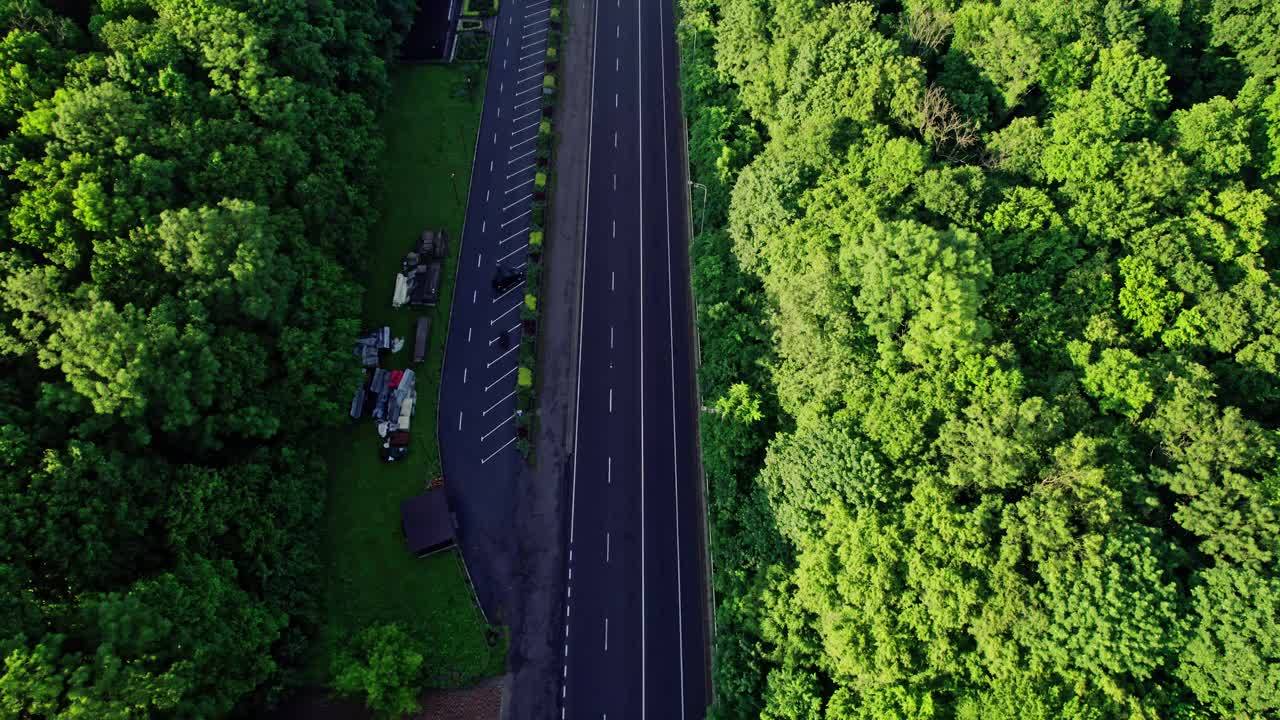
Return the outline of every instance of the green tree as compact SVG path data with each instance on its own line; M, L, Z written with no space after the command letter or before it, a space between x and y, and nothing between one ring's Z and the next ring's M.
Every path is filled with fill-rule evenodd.
M361 697L369 708L389 717L399 717L416 711L419 707L419 696L423 672L423 656L413 649L414 642L396 623L368 627L358 635L350 653L339 654L334 661L333 671L335 688L341 693Z

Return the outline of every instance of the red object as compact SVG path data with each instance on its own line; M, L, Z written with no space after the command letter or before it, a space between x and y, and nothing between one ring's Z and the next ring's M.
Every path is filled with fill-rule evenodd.
M390 372L389 387L393 389L399 386L404 374L404 370L394 370Z
M406 431L398 431L390 433L389 442L391 446L407 446L410 442L410 434Z

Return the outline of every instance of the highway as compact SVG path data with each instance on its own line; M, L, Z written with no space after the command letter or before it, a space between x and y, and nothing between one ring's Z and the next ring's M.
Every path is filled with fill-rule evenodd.
M684 720L704 717L708 700L703 538L696 435L692 319L687 253L686 186L671 0L598 0L595 14L586 207L578 361L578 384L565 593L565 632L561 678L562 718Z
M440 395L439 433L446 483L464 555L490 622L509 625L513 634L511 668L529 679L512 695L513 717L666 720L701 719L708 703L708 665L701 483L697 452L692 316L688 274L686 182L671 0L570 0L567 18L592 30L589 133L560 137L560 143L588 143L581 259L581 292L576 347L541 348L540 353L576 354L576 385L569 471L560 512L540 511L539 494L547 491L517 454L514 410L523 284L496 294L491 284L497 264L520 268L526 257L549 6L547 0L503 0L496 22L457 275ZM575 388L542 388L543 396ZM556 173L583 172L580 165Z

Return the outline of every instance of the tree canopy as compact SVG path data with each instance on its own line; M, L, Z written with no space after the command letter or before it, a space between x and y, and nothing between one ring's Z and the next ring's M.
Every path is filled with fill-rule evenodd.
M324 469L314 450L316 433L340 418L351 377L348 340L356 334L361 295L351 279L370 225L381 143L374 117L387 92L386 61L413 11L409 0L328 2L223 0L100 0L86 18L67 18L36 0L0 2L0 445L0 717L218 717L268 700L293 681L317 616L317 523L324 499Z
M900 4L817 0L681 0L681 29L693 179L708 185L709 221L693 247L694 279L702 343L703 433L717 589L717 718L1267 718L1280 712L1280 588L1279 339L1280 56L1274 3L1020 0L906 0Z

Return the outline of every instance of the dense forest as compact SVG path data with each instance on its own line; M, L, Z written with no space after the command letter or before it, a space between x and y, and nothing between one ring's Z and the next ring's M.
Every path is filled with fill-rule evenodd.
M317 519L324 505L325 476L313 439L321 428L344 417L354 367L349 358L362 297L351 280L371 222L380 147L375 114L388 89L386 59L410 20L413 0L106 0L41 4L36 0L0 1L0 658L0 717L126 718L151 716L216 717L269 701L292 683L316 621L319 595Z
M1280 335L1280 222L1280 4L1269 0L908 0L873 3L818 0L679 0L692 177L706 188L706 217L692 254L702 351L703 424L717 608L714 717L776 720L1260 718L1280 716Z

